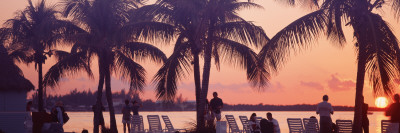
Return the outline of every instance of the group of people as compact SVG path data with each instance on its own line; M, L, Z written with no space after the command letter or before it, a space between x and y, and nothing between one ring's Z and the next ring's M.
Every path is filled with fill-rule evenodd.
M256 113L254 113L250 116L249 125L250 130L254 133L280 133L280 129L278 121L272 117L272 113L269 112L266 114L267 118L268 119L262 119L258 124L256 121Z
M128 128L128 132L130 132L130 124L129 124L131 116L131 112L133 112L133 115L139 115L139 108L142 107L142 104L141 104L136 101L132 101L132 105L128 104L130 103L129 100L125 100L125 106L123 107L121 111L123 116L122 115L122 120L124 133L126 133L126 128Z
M64 132L63 127L63 125L70 119L65 111L65 110L61 101L56 102L54 107L50 110L50 115L46 112L38 112L33 108L32 107L33 102L29 101L26 105L26 110L27 112L31 112L32 114L27 116L25 119L25 124L26 128L27 128L33 132L52 133L60 133ZM35 117L45 117L40 119L46 120L47 121L42 121L40 122L35 125L40 127L34 127L32 115L34 114L32 113L36 113Z
M249 128L252 132L257 133L280 133L280 130L279 125L277 120L272 117L272 113L268 112L266 115L268 119L263 119L259 122L261 123L256 122L256 113L253 113L250 117L249 124ZM209 103L207 99L207 101L205 113L205 118L208 125L212 125L213 124L215 119L218 121L222 120L221 119L221 110L223 107L223 103L222 99L218 97L218 93L217 92L213 92L213 98Z
M328 102L329 98L326 94L322 97L323 101L317 105L316 115L317 113L320 117L320 133L328 133L335 132L335 125L332 121L331 117L334 113L334 111L331 104ZM268 112L266 115L268 119L262 119L258 124L256 121L256 113L254 113L250 116L249 125L250 130L254 133L280 133L280 130L278 121L272 117L272 113ZM209 103L207 99L205 114L207 124L213 124L215 119L219 122L221 119L221 110L223 107L223 103L222 99L218 97L218 93L213 91L213 98ZM139 115L139 108L143 106L136 101L132 101L130 105L129 100L125 100L125 105L121 111L123 115L122 121L124 133L126 133L126 128L128 128L128 132L130 132L130 127L129 122L132 115ZM394 94L394 103L390 105L385 113L386 116L390 116L391 120L392 126L391 130L400 131L399 125L400 121L400 98L398 94ZM51 110L51 116L54 122L61 127L61 131L62 127L69 118L66 115L65 111L63 107L63 103L59 100ZM368 108L368 104L364 103L362 108L363 108L362 114L363 116L362 122L362 126L364 133L369 133L369 121L367 116ZM32 111L32 101L28 102L26 107L26 111ZM104 120L102 120L100 125L104 126ZM32 118L29 119L32 120Z
M327 95L323 95L323 102L319 103L317 107L316 113L320 115L320 132L323 133L329 133L334 132L338 129L335 128L335 124L332 122L331 115L333 115L334 111L331 104L327 102L329 99ZM400 133L400 125L399 127L400 121L400 99L399 94L395 94L393 99L394 101L387 109L385 113L386 116L390 116L391 126L389 130L392 130L388 132L395 132ZM369 133L369 120L367 115L368 113L368 104L364 103L363 103L362 108L362 129L364 133ZM362 99L364 102L364 97L362 97Z
M326 94L322 97L323 101L317 105L316 115L317 113L320 117L320 133L332 133L337 131L336 126L332 121L331 116L334 112L332 105L328 102L329 98ZM268 120L262 119L259 124L256 121L256 114L254 113L250 116L249 127L253 133L280 133L279 122L271 116L273 115L268 111L267 116ZM385 113L386 116L390 116L391 120L392 126L390 130L398 131L400 133L400 99L399 94L394 94L394 103L390 105ZM223 106L223 102L218 96L217 92L213 92L213 98L207 106L206 113L204 114L208 115L207 111L211 111L211 117L209 118L206 115L206 119L208 118L208 122L213 122L215 118L220 122L221 116L221 110ZM364 133L369 133L369 120L367 115L368 111L368 104L363 103L362 108L362 128ZM362 97L363 102L365 97ZM314 118L316 117L311 117Z

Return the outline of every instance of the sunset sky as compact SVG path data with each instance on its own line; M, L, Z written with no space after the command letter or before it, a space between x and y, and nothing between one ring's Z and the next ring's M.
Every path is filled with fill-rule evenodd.
M216 71L214 64L211 73L209 95L216 90L225 103L234 104L272 104L277 105L308 104L315 104L321 101L324 94L330 95L330 102L334 105L343 105L354 106L356 71L356 55L354 47L354 40L352 37L352 29L347 27L345 30L347 42L346 47L341 48L327 41L322 34L320 40L311 47L298 53L292 52L290 59L280 71L279 74L273 76L269 87L260 92L251 88L247 82L244 70L235 67L227 63L221 64L221 71ZM265 9L258 9L244 10L239 13L247 20L252 21L257 25L262 26L265 31L270 38L280 30L290 23L311 11L303 8L292 8L285 5L274 0L255 0L255 3L262 5ZM98 77L96 63L94 63L92 67L96 79L90 79L85 75L79 75L63 79L59 87L48 91L53 94L64 94L73 89L86 90L90 89L94 92L97 88ZM24 9L27 5L27 0L0 0L0 22L3 23L14 16L16 11ZM140 62L147 70L147 84L142 98L155 100L155 93L151 81L152 77L161 65L158 65L151 62ZM194 100L194 87L193 74L186 77L179 85L178 95L180 93L189 100ZM385 20L388 21L396 35L400 36L398 32L400 28L397 20L394 20L389 5L384 5L385 10L377 12L383 15ZM26 77L36 86L38 80L34 65L19 64ZM374 106L374 96L367 77L364 92L365 100L370 106ZM112 77L112 87L114 91L118 91L122 89L129 89L128 84L122 81L117 77ZM169 56L171 53L171 46L159 44L155 44ZM55 62L53 58L49 58L43 68L45 73ZM56 0L47 0L51 3L56 3ZM398 88L395 92L399 92Z

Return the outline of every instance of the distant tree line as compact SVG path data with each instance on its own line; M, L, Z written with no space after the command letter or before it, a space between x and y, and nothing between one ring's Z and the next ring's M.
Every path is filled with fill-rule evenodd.
M180 95L176 97L174 101L166 102L160 102L154 101L150 99L142 99L138 93L130 91L126 92L123 88L120 92L115 92L111 95L116 99L115 102L121 103L113 106L117 109L117 113L119 113L118 110L122 108L124 100L127 99L131 102L135 100L144 106L139 110L144 111L195 111L195 102L190 102L180 94ZM45 100L46 104L46 108L49 109L53 106L56 101L62 101L66 107L68 111L91 111L91 107L96 101L97 92L95 90L94 92L90 90L78 91L78 89L75 89L64 95L48 95ZM288 105L264 105L261 103L259 104L238 104L234 105L230 104L225 104L223 110L228 111L316 111L317 105L306 104ZM354 107L348 106L333 106L335 111L354 111ZM384 109L374 107L370 107L369 110L372 111L383 111ZM37 104L36 98L37 94L33 94L32 96L34 104ZM104 106L108 106L104 96L102 100L104 105Z

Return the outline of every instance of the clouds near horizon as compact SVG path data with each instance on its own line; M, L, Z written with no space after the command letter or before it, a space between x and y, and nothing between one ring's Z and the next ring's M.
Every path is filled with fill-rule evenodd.
M331 90L338 91L345 91L349 90L354 89L356 85L355 81L346 79L340 79L338 76L338 74L333 74L332 73L330 81L329 79L328 82L328 86Z

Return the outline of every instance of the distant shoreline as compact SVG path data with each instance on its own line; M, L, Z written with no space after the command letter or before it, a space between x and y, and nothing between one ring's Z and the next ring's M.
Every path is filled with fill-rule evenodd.
M286 112L315 112L313 111L306 111L302 110L298 111L290 110L282 110L278 111L274 110L266 110L262 111L258 110L241 110L239 111L234 111L237 112L247 112L251 111L258 112L264 112L268 111L279 112L283 111ZM139 111L142 112L196 112L194 111ZM93 112L91 111L83 111L71 110L67 110L67 112ZM352 111L346 110L342 111L340 110L335 112L354 112ZM384 112L384 110L377 110L375 111L369 111L372 112ZM231 112L235 110L233 110L223 110L224 113L224 111L228 111ZM116 112L116 114L120 114L122 113ZM105 112L110 112L108 111L102 111Z

